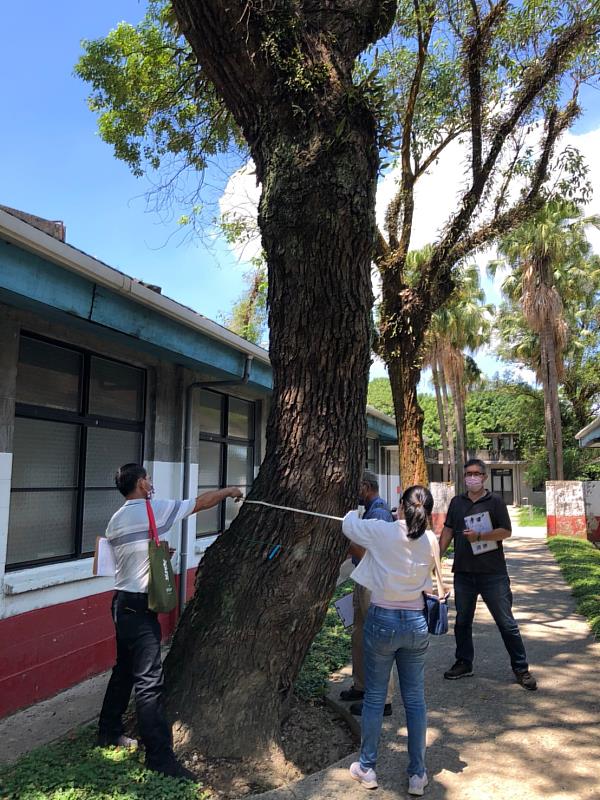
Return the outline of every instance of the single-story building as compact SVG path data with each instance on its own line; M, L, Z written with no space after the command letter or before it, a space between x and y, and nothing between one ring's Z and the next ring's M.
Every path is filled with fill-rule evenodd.
M245 490L252 484L261 463L272 378L268 352L141 282L64 242L64 225L0 208L0 589L0 717L47 697L111 666L114 656L110 601L113 579L92 577L94 542L122 501L112 482L116 466L141 460L150 472L159 497L193 496L207 489L233 484ZM188 526L171 531L171 544L177 548L176 572L184 578L184 594L190 595L197 565L206 549L232 521L237 509L229 500L217 508L198 514ZM369 408L365 464L380 474L382 494L395 503L398 479L390 448L397 441L394 420ZM176 611L162 621L165 636L174 629Z
M600 448L600 416L598 416L585 427L575 434L575 438L578 442L581 448Z

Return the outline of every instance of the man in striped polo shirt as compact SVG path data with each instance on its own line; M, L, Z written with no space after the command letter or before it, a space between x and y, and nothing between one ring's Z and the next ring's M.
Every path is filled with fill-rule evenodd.
M117 658L106 692L99 720L98 744L102 746L135 746L135 741L124 736L122 718L134 688L139 731L146 753L146 764L150 769L172 777L195 778L176 760L172 747L171 731L164 711L162 699L164 687L160 648L161 632L157 614L148 609L149 542L149 524L146 503L153 491L151 480L144 468L137 464L126 464L119 469L115 477L116 487L127 500L109 521L106 534L114 549L116 565L115 592L112 603L112 613L116 631ZM194 499L180 500L151 500L159 537L164 537L175 524L185 517L213 507L226 498L242 498L239 488L229 487L206 492Z

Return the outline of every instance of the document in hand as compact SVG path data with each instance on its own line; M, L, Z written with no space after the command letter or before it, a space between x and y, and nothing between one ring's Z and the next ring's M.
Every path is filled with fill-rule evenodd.
M116 565L113 547L107 538L103 537L97 537L92 571L94 576L105 576L114 577L116 569Z
M354 621L353 592L350 592L333 603L339 616L343 624L346 628L352 625Z
M480 533L485 533L493 530L493 526L491 520L489 512L487 511L481 513L468 516L464 518L465 525L465 529L471 530ZM472 550L474 555L479 555L483 553L498 549L498 541L475 541L471 543Z

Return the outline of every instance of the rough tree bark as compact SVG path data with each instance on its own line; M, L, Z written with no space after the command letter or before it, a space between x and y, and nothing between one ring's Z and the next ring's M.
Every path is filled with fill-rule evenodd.
M399 445L399 467L401 483L403 490L416 483L427 486L429 482L425 457L422 431L424 414L418 402L417 389L421 370L423 337L416 339L412 331L412 325L418 326L418 308L412 307L412 315L401 333L390 324L391 315L385 309L386 294L384 289L381 318L383 322L380 331L380 338L386 358L392 392ZM394 340L395 347L393 351L389 345L390 338ZM420 329L426 331L426 324Z
M270 348L274 384L264 460L249 497L337 515L353 506L364 455L366 393L369 361L371 295L370 264L375 230L374 207L378 160L375 119L350 76L356 54L390 28L397 3L371 0L330 4L253 4L240 0L174 0L173 5L182 29L206 75L210 77L247 139L263 187L258 218L268 264ZM197 572L195 595L185 609L166 662L167 706L177 745L197 746L210 756L264 756L279 740L280 715L309 645L322 622L347 546L338 523L245 505L229 529L208 550ZM268 559L274 544L282 545L276 557Z

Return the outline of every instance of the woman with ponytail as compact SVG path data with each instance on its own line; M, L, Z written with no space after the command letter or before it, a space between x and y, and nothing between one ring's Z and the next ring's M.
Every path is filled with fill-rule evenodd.
M351 777L367 788L377 788L375 769L388 680L394 661L397 668L401 693L407 719L409 795L423 795L428 780L425 765L426 735L427 726L424 692L424 666L429 637L424 610L424 592L433 592L431 574L439 548L436 536L429 528L429 521L433 508L433 498L428 489L422 486L412 486L402 494L398 522L360 519L356 511L348 512L342 523L342 531L350 540L366 549L365 555L350 577L372 591L371 603L364 629L365 694L361 719L361 741L360 760L350 766Z

